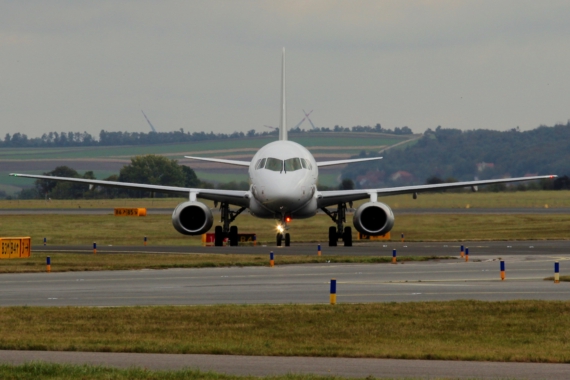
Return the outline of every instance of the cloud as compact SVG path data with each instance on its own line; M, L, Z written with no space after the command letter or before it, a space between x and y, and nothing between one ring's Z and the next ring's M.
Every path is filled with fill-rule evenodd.
M312 118L319 126L381 124L390 128L407 125L417 131L437 127L509 129L518 125L525 129L568 119L568 79L570 24L565 20L570 8L568 1L537 2L524 0L484 1L342 1L324 0L302 1L131 1L65 2L9 2L0 15L0 48L5 58L0 63L2 72L0 100L4 131L18 129L32 135L53 131L147 130L139 109L143 107L155 125L163 130L184 130L245 131L278 121L280 47L286 46L288 54L289 121L302 118L301 108L316 108Z

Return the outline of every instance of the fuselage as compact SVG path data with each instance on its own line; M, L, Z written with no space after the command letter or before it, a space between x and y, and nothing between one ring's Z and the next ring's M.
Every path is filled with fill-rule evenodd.
M311 153L301 145L291 141L279 140L263 146L254 156L249 167L249 174L252 196L249 209L252 215L263 218L282 218L289 216L296 218L305 218L315 215L317 208L317 204L315 196L318 173L317 163Z

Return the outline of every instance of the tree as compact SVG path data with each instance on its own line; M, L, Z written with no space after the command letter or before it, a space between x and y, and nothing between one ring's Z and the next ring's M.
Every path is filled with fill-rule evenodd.
M193 187L191 188L199 187L201 182L200 181L196 175L194 171L194 170L187 166L183 165L181 166L184 176L184 182L185 180L184 186L187 187Z
M125 182L170 186L184 187L186 182L185 172L176 160L172 160L162 156L154 155L146 155L144 156L137 156L131 159L131 164L124 166L121 170L119 176L119 182ZM148 194L148 191L134 190L128 190L129 196L141 197Z
M344 178L346 179L343 179L339 187L339 190L353 190L355 186L353 181L350 179Z
M35 187L40 195L44 196L53 191L58 185L63 183L55 181L39 179L35 181ZM67 166L59 166L52 171L43 173L43 175L51 176L64 177L74 177L78 179L79 175L77 171Z

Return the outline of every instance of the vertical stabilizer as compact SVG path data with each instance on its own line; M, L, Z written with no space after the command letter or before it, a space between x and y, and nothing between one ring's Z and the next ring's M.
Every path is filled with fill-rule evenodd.
M281 96L281 117L279 131L279 140L288 140L287 134L286 115L286 99L285 76L285 48L283 48L282 59L282 78L281 87L282 91Z

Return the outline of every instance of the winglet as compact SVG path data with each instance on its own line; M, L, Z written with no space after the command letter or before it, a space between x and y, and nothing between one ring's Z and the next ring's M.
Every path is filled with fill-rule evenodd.
M281 96L281 117L279 131L279 139L284 141L288 140L287 132L286 117L286 99L285 76L285 48L283 48L282 59L282 72L281 91L282 89Z

